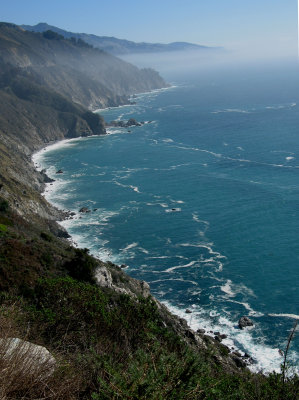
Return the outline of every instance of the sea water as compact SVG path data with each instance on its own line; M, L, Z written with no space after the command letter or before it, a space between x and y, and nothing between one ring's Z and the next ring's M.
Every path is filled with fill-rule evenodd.
M171 311L185 318L193 329L204 328L208 334L218 330L229 337L222 342L230 347L250 354L255 362L251 369L267 371L278 370L283 360L279 350L285 348L287 338L299 313L299 105L299 66L280 65L246 68L231 67L221 71L214 69L175 77L172 88L139 95L135 99L137 104L100 111L107 121L133 118L145 122L141 127L109 128L109 135L65 141L40 152L35 157L35 164L46 171L56 182L47 185L45 197L60 208L74 212L76 216L62 223L78 246L89 248L92 254L104 260L127 265L126 272L134 278L145 280L150 284L152 294L169 307ZM299 344L298 336L292 343L289 359L294 365L298 364ZM254 323L253 329L239 330L238 321L242 315L250 317ZM88 207L91 211L87 213L79 213L80 207ZM61 168L64 174L55 174ZM185 314L187 308L193 313Z

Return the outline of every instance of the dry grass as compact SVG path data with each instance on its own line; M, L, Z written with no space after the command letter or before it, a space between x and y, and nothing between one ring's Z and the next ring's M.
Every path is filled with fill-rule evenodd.
M26 340L26 336L22 337L14 322L15 316L18 312L15 306L11 306L6 308L2 308L0 314L0 400L40 399L67 400L74 400L78 398L76 394L79 391L80 379L69 369L67 364L63 362L61 355L57 355L56 361L48 351L43 347L34 345ZM18 340L17 336L23 338Z

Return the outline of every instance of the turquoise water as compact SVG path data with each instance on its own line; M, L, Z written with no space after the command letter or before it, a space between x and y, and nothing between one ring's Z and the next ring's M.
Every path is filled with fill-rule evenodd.
M128 265L127 273L136 278L148 281L155 296L169 306L171 310L185 317L194 329L201 328L228 334L226 344L251 354L255 360L254 369L268 371L279 368L282 359L277 349L284 348L290 330L299 314L298 290L299 286L299 71L296 66L279 65L275 67L225 70L220 73L216 69L186 76L177 76L172 88L138 96L136 105L101 111L106 120L135 118L140 121L153 121L140 127L128 129L111 129L108 136L77 139L61 143L35 156L35 162L46 169L57 182L48 186L45 195L52 203L76 213L74 219L62 222L78 245L90 248L91 252L102 259ZM236 323L242 315L249 315L256 325L252 330L240 331ZM299 342L298 337L292 344L291 361L298 364ZM93 211L84 215L78 212L84 205ZM59 169L65 171L61 176L54 173ZM193 310L192 314L184 314L187 308Z

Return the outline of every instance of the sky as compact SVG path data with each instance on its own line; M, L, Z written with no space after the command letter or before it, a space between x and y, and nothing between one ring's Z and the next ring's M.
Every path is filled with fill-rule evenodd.
M40 22L44 22L74 32L92 33L101 36L112 36L139 42L154 42L167 43L177 41L184 41L206 45L221 46L230 49L241 47L262 52L270 50L279 54L291 54L297 51L297 0L83 0L0 0L0 20L13 23L34 25Z

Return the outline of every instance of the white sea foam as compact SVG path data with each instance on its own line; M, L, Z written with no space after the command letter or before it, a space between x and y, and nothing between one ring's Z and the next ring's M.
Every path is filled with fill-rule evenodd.
M288 108L292 108L296 106L298 104L294 102L292 103L283 104L277 105L267 106L264 108L271 110L278 110Z
M299 315L293 314L289 314L279 313L281 314L269 313L271 314L267 314L272 317L276 317L289 318L299 320Z
M161 140L166 143L170 143L174 142L172 139L168 138Z
M169 268L164 271L165 272L167 273L179 269L191 267L191 266L196 265L197 261L192 261L189 263L184 265L180 265L172 267Z
M205 227L205 229L203 233L205 233L207 229L208 229L210 224L208 223L210 222L200 219L197 213L192 213L192 219L196 222L204 225Z
M130 185L126 185L114 180L113 182L117 185L125 188L129 188L138 193L142 193L138 190L140 189L136 186Z
M252 308L248 302L242 302L234 300L228 299L225 301L241 305L248 311L248 314L249 316L262 317L264 314L260 312L256 311Z
M186 314L186 308L181 308L174 306L170 302L162 300L162 303L166 305L171 312L182 318L186 319L190 327L194 330L201 329L205 329L207 335L214 336L214 332L218 331L228 336L228 338L223 340L223 344L227 345L230 349L239 350L242 355L246 350L254 360L256 362L248 367L254 372L260 372L269 373L273 371L280 372L280 366L283 360L278 348L272 348L264 344L263 339L254 339L250 330L241 330L237 327L237 323L232 321L227 317L220 315L216 309L212 309L208 313L197 305L193 305L191 314Z
M180 278L164 278L166 279L162 279L154 280L149 282L150 284L155 283L163 282L168 281L178 281L187 283L191 283L193 285L197 286L199 285L198 282L186 279Z
M125 131L125 128L121 129L117 128L108 128L110 129L106 129L107 134L111 135L120 134L128 133L126 129Z
M219 288L230 297L234 297L236 294L236 293L232 291L231 284L232 286L232 282L231 280L227 280L227 281L224 285Z
M67 147L71 147L75 145L77 141L82 139L80 136L79 138L65 139L52 144L47 145L47 146L36 152L32 155L32 160L37 170L43 169L41 164L43 157L45 153Z
M173 147L178 148L184 150L192 151L196 151L206 153L216 158L221 158L219 159L234 161L242 163L251 163L256 165L273 167L278 168L294 169L298 169L299 167L299 166L281 164L269 163L252 160L246 159L233 158L233 157L226 156L220 153L216 153L212 151L195 147L189 147L181 143L177 144L174 144Z
M124 248L122 249L120 249L120 251L125 252L129 250L138 246L138 242L133 242L135 243L132 243L128 245Z
M145 254L149 254L149 251L142 247L138 247L137 249L143 253Z
M211 112L212 114L227 113L239 113L250 114L250 111L246 110L238 109L226 109L222 110L218 110Z

